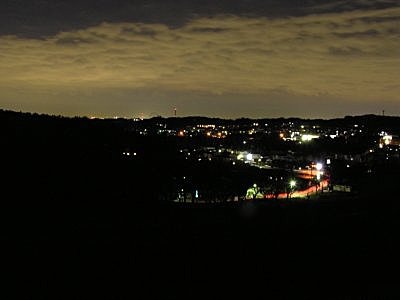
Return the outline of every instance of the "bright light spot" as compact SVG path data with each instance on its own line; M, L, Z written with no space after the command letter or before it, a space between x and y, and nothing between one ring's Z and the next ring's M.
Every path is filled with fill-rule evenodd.
M178 135L180 136L184 136L184 131L179 131Z
M243 144L246 144L246 141L243 141Z
M246 155L246 159L249 161L253 160L253 155L250 153Z
M199 194L197 189L195 192L195 198L199 198Z
M301 136L301 140L304 142L307 142L312 140L315 139L319 138L319 136L317 135L305 134Z
M347 164L346 167L349 168L351 166Z
M257 186L257 184L253 184L253 187L256 188Z
M323 167L322 163L318 163L316 164L316 168L319 172Z
M393 137L390 135L386 135L382 138L383 140L385 145L389 145L391 142Z
M279 133L281 134L279 135L282 140L284 138L284 134L283 133Z
M231 164L235 165L237 163L234 162Z
M331 163L331 159L327 159L326 162L327 165L330 165Z
M291 188L294 188L296 185L296 181L295 180L291 180L290 183L289 182Z

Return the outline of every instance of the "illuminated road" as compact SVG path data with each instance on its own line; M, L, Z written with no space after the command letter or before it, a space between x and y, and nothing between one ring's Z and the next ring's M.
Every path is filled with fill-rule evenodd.
M310 196L319 192L323 189L321 188L326 188L328 185L328 180L322 180L319 187L316 187L315 185L308 188L304 190L298 191L293 192L290 197L293 198L304 198L308 196ZM287 193L281 193L280 195L279 193L278 199L286 199L287 197ZM271 199L274 198L271 194L267 198L267 199Z
M294 171L296 174L298 178L307 179L309 180L315 178L317 175L319 171L312 169L314 170L296 170Z
M305 190L299 191L294 192L291 197L306 197L309 195L315 194L317 191L321 191L323 187L324 188L328 186L328 180L324 180L320 182L320 185L317 190L316 186L312 186ZM282 195L282 194L279 196L280 198ZM284 195L286 198L286 194L284 194Z

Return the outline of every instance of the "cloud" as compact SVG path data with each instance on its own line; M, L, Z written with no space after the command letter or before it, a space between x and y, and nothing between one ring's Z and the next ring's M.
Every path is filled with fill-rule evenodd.
M363 9L374 10L400 6L399 0L279 0L212 0L190 1L164 0L100 0L34 0L30 1L14 0L2 0L0 4L0 35L12 34L22 37L48 37L62 31L69 31L86 28L105 22L114 23L129 22L133 23L164 24L171 28L178 28L189 22L195 17L208 17L223 14L258 17L279 18L305 16L311 14L315 14L350 11Z
M357 48L351 47L341 47L343 48L336 47L333 47L329 48L329 53L333 55L345 56L349 55L354 56L360 56L364 54L365 53L361 50Z
M273 91L282 91L293 98L316 97L323 99L327 95L344 99L399 101L400 89L398 82L400 74L400 35L397 18L400 14L400 7L377 10L359 10L338 14L334 13L277 19L243 17L228 15L193 19L182 27L172 28L162 24L124 23L105 23L79 30L59 33L46 39L30 39L13 36L0 36L0 90L26 91L48 91L48 94L74 90L77 96L85 92L85 100L90 98L85 91L92 90L99 91L124 89L135 90L157 90L172 93L218 95L218 99L222 99L221 95L265 95L267 100Z

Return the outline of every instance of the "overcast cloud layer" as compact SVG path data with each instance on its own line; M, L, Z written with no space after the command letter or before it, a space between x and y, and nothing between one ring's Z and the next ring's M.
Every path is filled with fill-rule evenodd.
M73 115L83 114L108 116L113 115L133 116L141 113L167 115L176 104L183 114L204 114L228 117L292 115L310 117L328 117L351 113L378 113L382 108L394 114L400 114L400 6L376 9L337 9L349 2L343 1L311 7L316 13L282 18L220 14L209 17L192 18L180 26L174 27L164 23L138 22L104 22L98 25L75 30L68 30L50 36L35 38L13 35L0 35L0 107ZM374 1L384 6L394 1ZM354 1L360 5L369 1ZM328 13L317 13L322 10L332 11Z

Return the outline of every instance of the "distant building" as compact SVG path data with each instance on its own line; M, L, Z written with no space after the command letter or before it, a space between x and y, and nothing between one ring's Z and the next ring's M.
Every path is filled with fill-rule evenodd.
M386 135L382 136L379 142L380 149L381 148L383 148L385 146L400 146L400 137L396 135Z
M352 191L351 186L345 185L333 185L332 187L332 191L341 192L350 192Z

